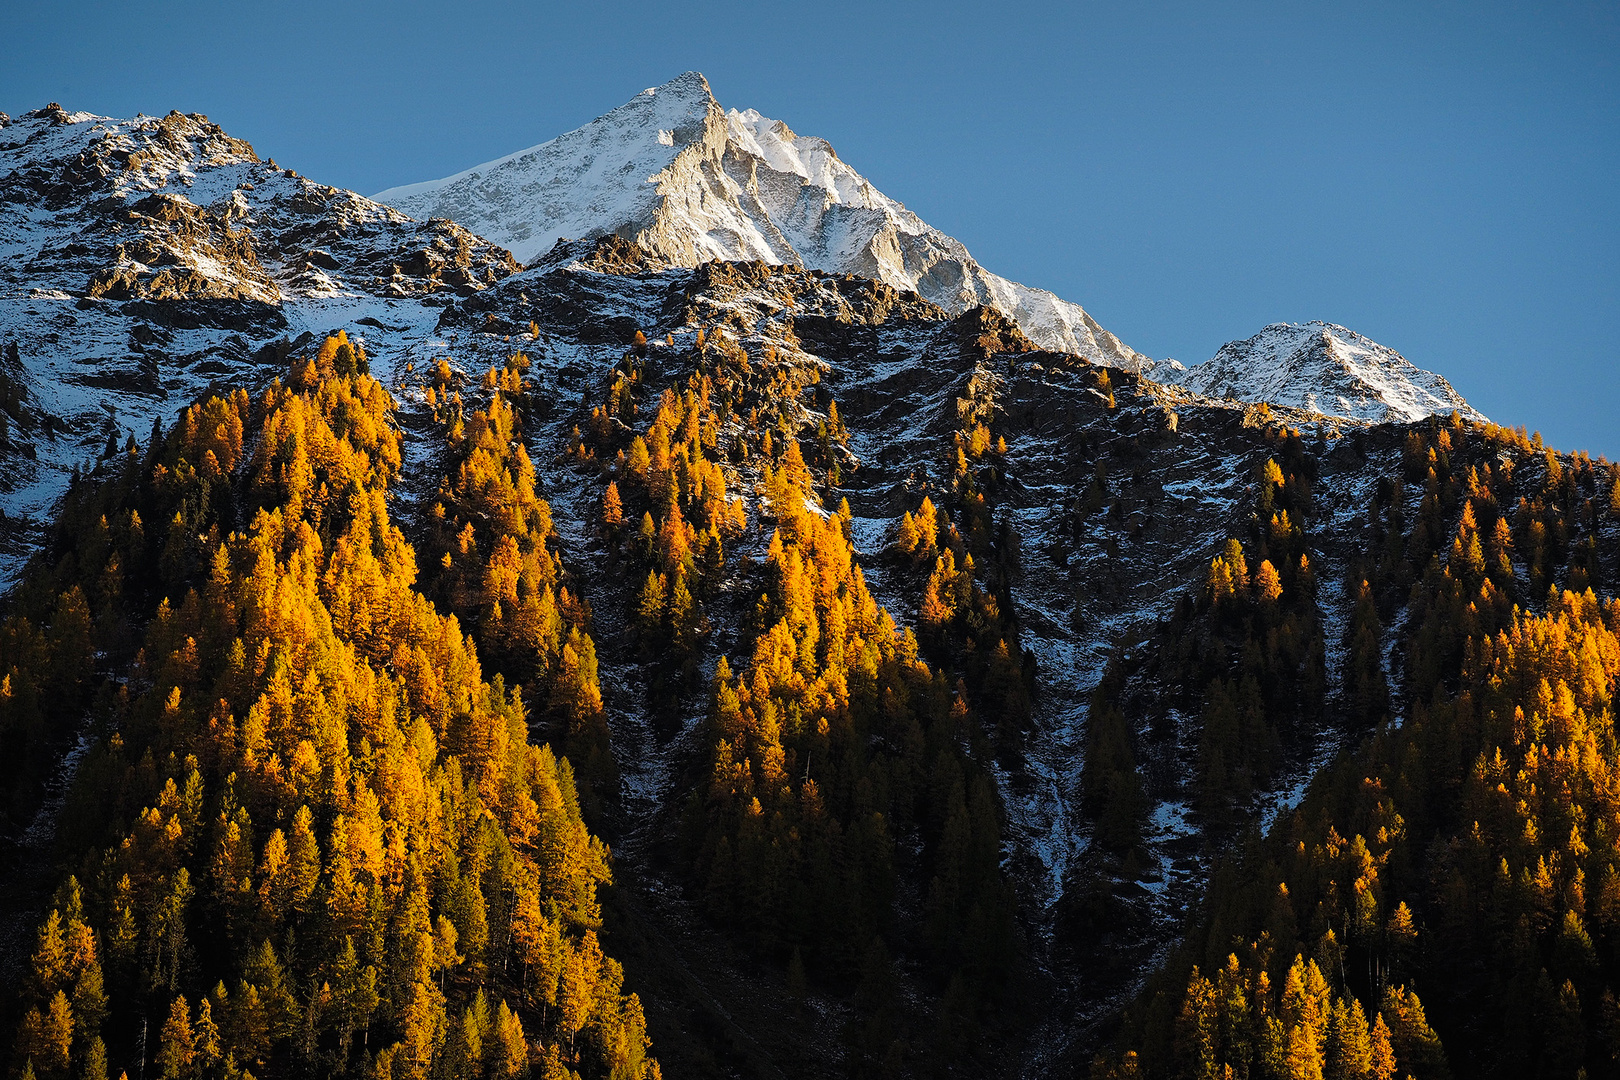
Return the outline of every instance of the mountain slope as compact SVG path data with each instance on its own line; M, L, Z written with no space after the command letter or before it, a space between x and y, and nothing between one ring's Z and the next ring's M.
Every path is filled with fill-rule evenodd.
M953 313L984 304L1011 316L1036 344L1136 371L1150 364L1071 302L992 274L979 265L960 242L931 227L849 168L824 139L797 135L784 124L754 112L721 109L702 74L687 72L566 135L446 178L389 189L373 197L419 218L450 217L532 262L562 238L592 238L617 233L673 264L691 266L706 260L757 260L866 277L918 293Z
M6 420L0 424L0 489L6 515L0 522L0 582L7 581L75 469L99 458L110 443L146 437L154 419L167 419L213 381L279 367L292 340L345 328L391 356L398 346L430 338L442 307L451 297L471 294L517 269L509 253L446 221L418 223L391 208L279 168L202 116L179 114L122 120L66 111L54 104L0 124L0 363Z
M1342 326L1316 321L1303 324L1272 324L1248 340L1228 342L1208 361L1175 376L1175 381L1188 388L1211 396L1284 405L1336 416L1375 421L1412 421L1456 411L1469 420L1484 420L1441 376L1414 366L1400 354Z

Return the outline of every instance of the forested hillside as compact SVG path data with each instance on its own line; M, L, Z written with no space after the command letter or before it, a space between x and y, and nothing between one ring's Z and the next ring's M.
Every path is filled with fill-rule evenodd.
M1620 1063L1615 942L1620 941L1620 863L1613 694L1620 667L1620 603L1607 596L1599 550L1604 526L1620 511L1616 471L1581 455L1561 456L1499 428L1456 422L1415 427L1404 446L1404 475L1383 476L1365 515L1368 529L1352 637L1347 704L1374 726L1360 747L1317 777L1305 802L1266 838L1249 837L1218 872L1193 934L1130 1014L1118 1052L1098 1059L1093 1076L1268 1076L1344 1078L1613 1075ZM1381 621L1399 614L1406 628L1393 687L1386 684L1376 649ZM1206 603L1232 603L1234 550L1211 565ZM1250 604L1264 610L1269 589L1256 574ZM1212 693L1209 710L1223 716L1231 706Z
M68 870L38 931L17 1009L12 1061L23 1077L226 1077L356 1073L379 1077L653 1076L641 1006L599 944L597 888L611 878L608 851L583 825L573 766L529 737L526 687L547 711L593 691L583 672L546 679L531 667L486 679L471 640L417 589L417 558L390 517L387 493L402 463L391 397L368 373L365 351L337 335L259 394L240 388L199 401L147 447L130 446L69 492L55 538L18 592L6 624L0 719L13 762L87 718L85 756L60 818L57 847ZM545 510L530 489L506 525L543 555ZM477 432L445 497L480 499ZM475 589L496 612L512 590L497 566Z

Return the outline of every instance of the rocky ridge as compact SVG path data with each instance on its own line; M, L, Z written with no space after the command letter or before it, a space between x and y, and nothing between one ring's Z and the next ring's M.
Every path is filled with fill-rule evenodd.
M762 262L637 269L646 253L615 237L588 251L575 245L538 265L445 310L445 325L461 332L455 360L469 394L481 364L499 363L523 326L541 424L530 443L559 532L596 611L602 673L623 780L623 830L614 839L621 869L634 884L619 912L625 964L643 983L665 1063L710 1061L749 1075L837 1075L836 1024L844 1007L835 994L818 997L810 1013L779 1012L767 1004L782 991L705 921L699 897L687 887L674 838L701 753L707 704L700 693L679 703L676 722L657 719L635 642L633 586L595 570L608 560L596 523L603 475L566 452L640 330L646 337L647 396L685 384L700 329L715 349L743 349L760 372L814 369L818 394L798 412L801 430L814 430L832 399L849 433L847 478L828 497L848 499L859 562L869 587L899 622L916 621L922 581L892 549L897 519L927 496L946 504L955 432L982 421L1009 442L995 479L995 513L1019 567L1009 589L1022 648L1035 659L1036 695L1028 729L993 737L988 745L1007 823L1006 865L1020 892L1032 964L1020 989L1028 1015L997 1032L1009 1076L1078 1068L1103 1023L1173 943L1182 914L1197 902L1215 860L1188 791L1199 712L1151 675L1164 625L1179 602L1198 591L1213 552L1248 526L1256 474L1272 453L1275 433L1296 425L1321 463L1322 505L1309 524L1320 576L1330 684L1339 686L1349 613L1343 583L1359 551L1361 514L1379 473L1399 468L1401 428L1218 400L1035 346L1008 318L985 308L959 316L883 283ZM1122 880L1093 845L1091 823L1079 809L1089 696L1112 659L1124 657L1149 801L1143 864ZM710 607L704 667L747 650L746 616L770 529L760 528L757 547L738 550L726 585ZM1298 800L1301 783L1347 736L1331 712L1290 751L1286 768L1239 810L1240 820L1264 821ZM397 383L408 427L427 390L420 372ZM735 484L755 516L757 473L737 466ZM1107 895L1106 928L1077 914ZM927 987L907 981L906 997L926 1013Z

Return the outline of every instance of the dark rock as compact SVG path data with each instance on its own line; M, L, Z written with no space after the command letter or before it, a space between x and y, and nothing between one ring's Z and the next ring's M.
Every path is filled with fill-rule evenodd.
M281 338L266 344L252 354L251 358L254 363L263 366L281 366L293 354L304 351L312 347L316 341L315 335L307 331L294 340Z
M206 328L231 329L262 336L287 327L287 319L279 306L251 300L205 298L201 299L181 299L133 300L122 305L124 315L171 329L182 330Z

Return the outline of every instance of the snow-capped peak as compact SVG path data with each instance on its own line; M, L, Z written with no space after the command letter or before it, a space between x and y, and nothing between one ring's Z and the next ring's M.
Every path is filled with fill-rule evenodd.
M375 201L397 206L416 218L445 217L508 247L520 261L531 262L561 238L594 238L630 226L650 226L660 197L658 177L668 171L682 152L724 128L724 119L702 74L689 71L661 87L646 89L624 104L576 131L439 180L402 186L379 193Z
M846 164L825 139L801 135L754 110L722 110L701 73L687 72L566 135L446 178L389 189L373 197L419 218L448 217L532 262L563 238L594 238L617 233L671 264L691 266L710 259L755 260L868 277L917 293L955 313L980 305L995 307L1016 320L1026 334L1043 347L1073 352L1103 363L1140 370L1152 364L1098 325L1082 308L1043 290L1026 287L985 271L960 242L929 226Z
M1484 420L1441 375L1418 368L1399 353L1342 326L1316 321L1303 324L1273 323L1248 340L1228 342L1208 361L1187 370L1174 381L1205 395L1278 404L1361 420L1407 422L1455 411L1469 419Z

